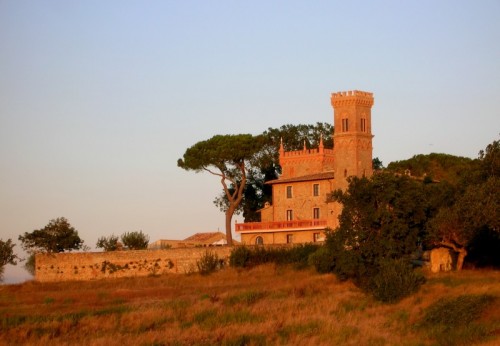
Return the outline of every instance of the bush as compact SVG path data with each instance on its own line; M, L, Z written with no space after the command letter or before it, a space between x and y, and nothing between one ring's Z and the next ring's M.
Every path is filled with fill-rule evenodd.
M220 260L217 254L208 250L202 255L202 257L196 263L198 270L201 275L208 275L222 268L223 260Z
M390 259L392 260L384 260L373 275L368 281L368 287L365 288L372 293L375 299L383 302L390 303L396 302L407 296L408 296L417 291L421 285L425 282L425 278L421 273L414 270L408 262L400 259L396 260Z
M136 231L132 232L126 232L120 236L124 246L131 250L138 250L147 249L147 248L149 241L149 236L148 236L141 231L138 232Z
M317 272L322 273L329 273L333 271L334 265L334 257L331 250L328 248L323 246L318 249L313 253L310 254L308 258L308 263L315 268Z
M118 236L112 235L108 237L101 236L98 240L96 244L96 248L103 248L105 252L110 251L116 251L118 248Z
M275 247L269 248L262 246L251 248L243 246L234 248L231 253L230 258L230 266L243 268L269 263L273 263L281 265L288 264L292 264L297 268L304 268L309 264L308 260L310 255L318 250L319 246L314 244L304 244L291 247Z
M247 267L250 259L250 251L247 247L243 246L238 246L240 247L236 247L232 250L229 258L230 266L234 267L241 268Z

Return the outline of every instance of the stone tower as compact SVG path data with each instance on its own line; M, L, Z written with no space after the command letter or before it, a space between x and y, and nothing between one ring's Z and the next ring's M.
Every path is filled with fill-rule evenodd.
M360 177L365 176L369 177L373 174L372 163L372 140L373 136L371 130L371 111L374 101L372 93L354 90L354 91L331 93L331 102L334 112L334 150L333 148L335 180L337 181L337 187L344 189L347 187L347 177L352 176L356 176Z

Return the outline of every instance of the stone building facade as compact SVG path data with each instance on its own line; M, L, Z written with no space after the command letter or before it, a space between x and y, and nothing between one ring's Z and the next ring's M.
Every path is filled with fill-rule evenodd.
M236 224L236 232L240 234L242 244L277 244L319 242L324 240L324 231L327 227L333 229L338 226L338 218L342 207L336 202L327 202L327 194L338 189L346 189L348 176L368 177L373 174L372 163L372 130L371 111L374 101L372 92L354 91L331 93L331 103L334 113L334 149L324 148L322 139L318 148L293 151L286 152L281 144L279 152L279 162L282 168L282 175L277 179L268 183L272 185L272 203L267 204L261 211L261 222L256 222Z

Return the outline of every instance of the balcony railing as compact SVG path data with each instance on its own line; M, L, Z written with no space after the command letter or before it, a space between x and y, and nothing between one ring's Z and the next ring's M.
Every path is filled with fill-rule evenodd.
M327 226L327 221L319 219L315 219L311 220L299 220L283 221L261 222L236 223L235 228L236 232L261 231L277 231L296 230L319 229Z

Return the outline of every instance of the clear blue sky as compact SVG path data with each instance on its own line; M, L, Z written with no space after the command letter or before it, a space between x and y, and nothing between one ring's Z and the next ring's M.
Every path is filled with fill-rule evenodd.
M373 92L376 101L373 109L374 155L386 164L422 153L438 152L474 158L485 146L500 137L500 1L123 1L56 1L0 0L0 238L17 240L19 234L43 227L50 219L65 216L92 249L100 236L142 229L153 241L162 238L182 239L194 233L224 229L224 215L211 203L220 190L219 179L209 175L183 171L175 165L188 146L217 134L257 133L282 125L333 121L329 93L355 89ZM7 279L14 282L23 270L8 268Z

